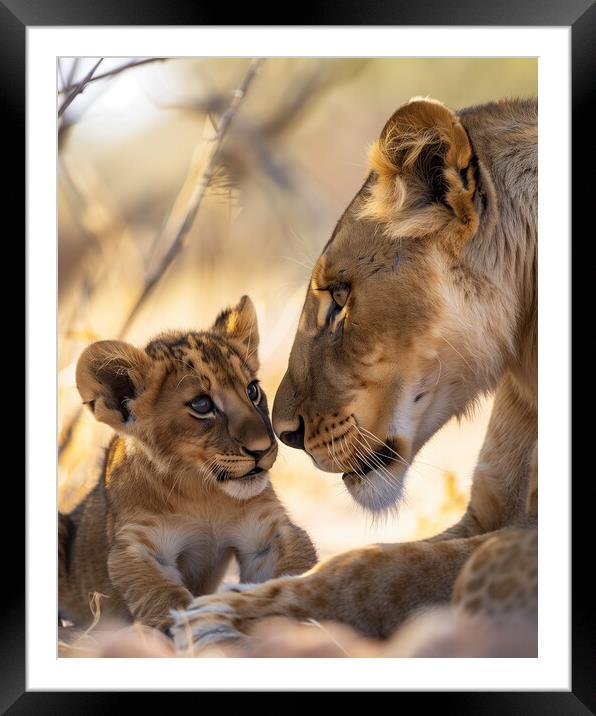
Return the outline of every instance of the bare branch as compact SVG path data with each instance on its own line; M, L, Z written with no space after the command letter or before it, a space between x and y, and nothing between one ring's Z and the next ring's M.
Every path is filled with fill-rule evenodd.
M57 64L58 75L59 77L61 86L64 87L66 83L66 81L63 73L62 66L60 59L58 59Z
M270 119L263 123L260 128L263 135L269 137L277 136L287 130L290 125L295 123L312 102L316 101L323 94L342 81L342 75L351 79L366 66L369 60L365 59L351 66L348 75L344 69L341 74L329 68L329 63L320 61L313 71L301 82L290 86L287 100Z
M69 85L73 82L75 76L80 62L80 58L74 57L68 75L66 79L66 84Z
M61 105L58 111L58 117L61 117L79 93L83 92L86 86L91 80L97 68L103 60L102 56L93 67L73 89Z
M211 182L221 156L222 144L230 125L242 102L263 61L258 59L252 61L240 85L235 91L232 99L228 107L219 120L216 133L214 137L209 160L200 180L193 191L189 200L186 212L165 254L156 268L146 277L142 291L132 308L118 335L120 338L124 336L148 297L170 266L180 251L185 245L187 235L193 224L205 194Z
M59 460L63 452L69 445L73 437L76 426L83 412L82 406L79 406L69 422L60 432L58 451Z
M150 58L132 61L106 72L95 75L88 80L87 84L103 79L117 75L128 69L156 62L163 62L172 58L161 57L156 58ZM77 85L75 84L69 84L58 91L59 94L69 92L75 89Z

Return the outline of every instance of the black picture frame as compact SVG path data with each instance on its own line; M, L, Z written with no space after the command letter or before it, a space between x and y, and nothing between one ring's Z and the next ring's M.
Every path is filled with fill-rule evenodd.
M567 26L571 28L572 63L572 176L573 180L572 213L575 226L590 226L588 214L593 203L593 182L581 178L592 147L593 124L590 108L596 68L596 6L593 0L493 0L484 4L473 0L460 0L452 5L440 0L411 1L385 0L369 3L347 0L294 6L292 22L273 11L246 4L239 8L195 2L162 3L149 0L0 0L0 82L3 110L5 176L11 177L8 193L11 214L18 219L25 216L24 182L26 31L27 26L118 25L227 25L231 16L235 25L300 25ZM405 697L424 700L424 706L455 714L583 714L596 712L595 625L596 619L590 580L592 559L582 551L582 544L592 545L591 529L593 505L589 492L590 475L583 482L578 479L573 491L572 691L568 692L465 692L400 694L400 705ZM25 691L25 541L19 549L19 527L3 549L4 606L0 614L0 706L2 713L19 714L39 713L92 714L127 706L127 695L107 692L39 692ZM13 516L26 498L16 470L10 479L3 480L3 494ZM593 375L595 369L581 364L592 357L593 351L574 351L573 366L582 375ZM576 421L575 445L589 445L586 420ZM582 283L574 281L573 298L578 302ZM163 693L151 695L154 707L163 702ZM586 230L584 241L589 242L593 229ZM37 350L35 345L28 345L28 352ZM561 425L562 432L572 426ZM455 55L463 48L454 48Z

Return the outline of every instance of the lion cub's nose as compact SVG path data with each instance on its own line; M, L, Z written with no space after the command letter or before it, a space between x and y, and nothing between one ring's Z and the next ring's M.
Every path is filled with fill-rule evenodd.
M305 434L305 427L303 418L300 415L298 428L292 431L283 431L279 436L283 443L291 447L304 450L305 448L304 440Z
M248 455L252 457L257 464L260 459L266 455L271 448L272 444L271 442L267 449L256 450L252 450L245 447L243 448L243 452Z

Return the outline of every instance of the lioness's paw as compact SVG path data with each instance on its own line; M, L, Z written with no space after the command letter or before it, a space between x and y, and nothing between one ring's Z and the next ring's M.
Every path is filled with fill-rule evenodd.
M174 610L172 614L174 622L169 631L178 650L191 650L196 653L208 645L218 642L244 639L244 635L236 628L238 614L233 604L223 600L216 595L195 599L191 606L183 610Z
M194 656L207 646L220 642L235 642L246 637L229 625L223 624L209 620L205 620L191 625L184 622L177 622L169 631L173 639L175 646L178 651L190 651Z
M219 593L232 592L240 593L254 588L259 585L256 583L222 583L218 590Z

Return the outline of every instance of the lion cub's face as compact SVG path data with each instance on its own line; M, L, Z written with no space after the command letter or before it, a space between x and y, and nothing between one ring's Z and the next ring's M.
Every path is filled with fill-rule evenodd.
M239 499L247 499L261 492L267 486L269 469L275 461L277 448L269 417L266 397L256 378L258 366L257 352L259 339L255 310L249 298L244 296L237 306L221 313L211 330L202 332L169 332L156 337L143 350L119 341L102 341L88 346L77 364L77 384L82 397L97 419L110 425L120 433L134 438L162 471L171 472L182 471L205 484L210 484Z
M333 235L315 264L285 377L277 392L273 412L274 429L283 442L307 451L320 469L342 473L346 486L355 500L371 510L384 510L400 500L406 468L425 441L450 417L463 411L477 391L490 389L491 376L486 366L495 364L507 336L499 288L468 259L466 247L483 229L486 216L484 195L491 191L490 179L485 176L455 115L434 102L414 102L398 111L387 125L373 154L370 176L340 220Z

